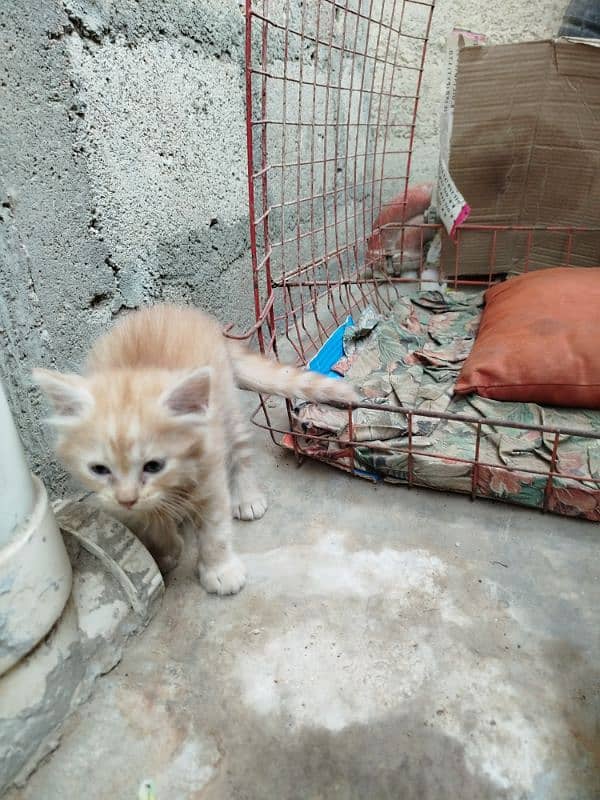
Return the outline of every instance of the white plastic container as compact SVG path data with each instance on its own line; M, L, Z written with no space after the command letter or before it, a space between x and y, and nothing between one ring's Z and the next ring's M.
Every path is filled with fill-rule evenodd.
M0 383L0 676L4 673L35 647L49 631L59 617L71 592L72 578L71 565L43 483L30 474L19 437L3 389Z

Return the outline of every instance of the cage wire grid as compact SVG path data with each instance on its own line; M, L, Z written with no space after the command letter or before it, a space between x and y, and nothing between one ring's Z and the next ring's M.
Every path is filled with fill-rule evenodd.
M453 288L486 287L498 279L498 254L518 251L520 270L556 266L571 266L574 240L596 231L572 226L460 225L452 241L438 223L379 222L379 213L393 202L401 211L406 208L420 92L435 0L245 0L246 119L251 260L256 323L240 339L256 338L261 351L269 357L290 356L305 365L343 320L371 305L384 315L411 283L419 282L426 268L425 245L439 231L446 254L439 279ZM464 466L471 478L461 490L477 498L479 472L483 467L498 474L516 472L545 480L543 508L547 510L556 479L599 488L597 477L566 472L559 459L561 442L572 435L591 442L600 439L593 431L524 424L461 414L427 412L389 404L360 403L360 408L404 414L408 433L401 445L373 444L373 450L406 456L406 470L396 482L432 487L415 475L415 456ZM482 441L493 431L521 430L539 433L549 445L547 468L532 469L488 462L482 458ZM299 461L315 452L315 442L330 443L331 438L294 429L291 404L261 397L252 422L268 431L275 443L293 449ZM472 434L472 458L454 458L441 452L418 452L412 435L416 418L462 422ZM357 466L356 447L366 445L354 438L352 409L348 409L347 435L330 456L317 458L347 472L374 479ZM461 277L462 253L473 237L484 237L488 258L481 275ZM546 263L544 242L560 243L562 256L554 263ZM420 245L407 264L404 243L409 238ZM378 237L379 248L372 247L373 237Z

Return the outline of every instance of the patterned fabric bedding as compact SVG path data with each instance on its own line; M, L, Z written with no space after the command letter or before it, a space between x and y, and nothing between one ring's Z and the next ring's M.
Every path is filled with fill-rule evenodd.
M354 384L366 402L382 406L381 410L355 409L352 416L352 438L349 431L347 411L299 401L294 408L294 430L300 434L314 434L327 438L318 441L300 436L301 449L310 456L331 461L349 458L348 439L360 443L355 447L353 470L392 482L408 483L410 467L414 484L450 491L471 492L473 488L478 495L539 508L546 507L556 513L600 521L600 441L579 436L560 435L555 476L550 487L547 475L552 459L554 435L482 423L478 467L468 462L474 458L476 443L476 424L418 416L419 411L462 414L475 418L565 428L600 434L600 411L543 407L530 403L499 402L476 397L453 397L454 386L461 367L474 342L483 304L483 293L429 291L412 293L400 298L385 319L369 306L355 324L348 324L343 333L343 356L329 368ZM413 455L410 466L407 451L409 436L407 414L386 410L389 405L401 405L414 411L411 436Z

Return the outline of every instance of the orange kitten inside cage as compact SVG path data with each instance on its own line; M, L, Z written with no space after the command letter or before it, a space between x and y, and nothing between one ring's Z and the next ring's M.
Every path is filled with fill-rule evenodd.
M265 393L325 402L352 403L358 399L349 384L269 361L224 337L216 320L196 309L159 304L127 315L92 347L84 376L37 369L33 376L53 404L54 414L49 421L57 432L57 452L69 470L136 533L152 553L163 573L175 566L182 548L181 525L189 522L198 533L200 581L207 591L223 595L237 593L245 583L245 568L231 547L232 517L247 520L259 519L268 507L253 475L247 427L239 408L235 386Z

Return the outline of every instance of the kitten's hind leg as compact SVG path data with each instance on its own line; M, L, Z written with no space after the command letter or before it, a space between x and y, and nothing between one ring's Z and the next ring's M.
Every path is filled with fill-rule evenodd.
M199 556L198 571L201 584L207 592L222 595L236 594L243 588L246 578L245 567L233 550L231 542L232 536L231 505L225 465L212 473L204 505L203 525L199 533Z
M232 420L231 431L231 487L233 516L238 519L249 521L259 519L264 515L267 509L267 501L256 481L252 467L252 459L253 453L249 441L249 433L245 420L237 413Z

